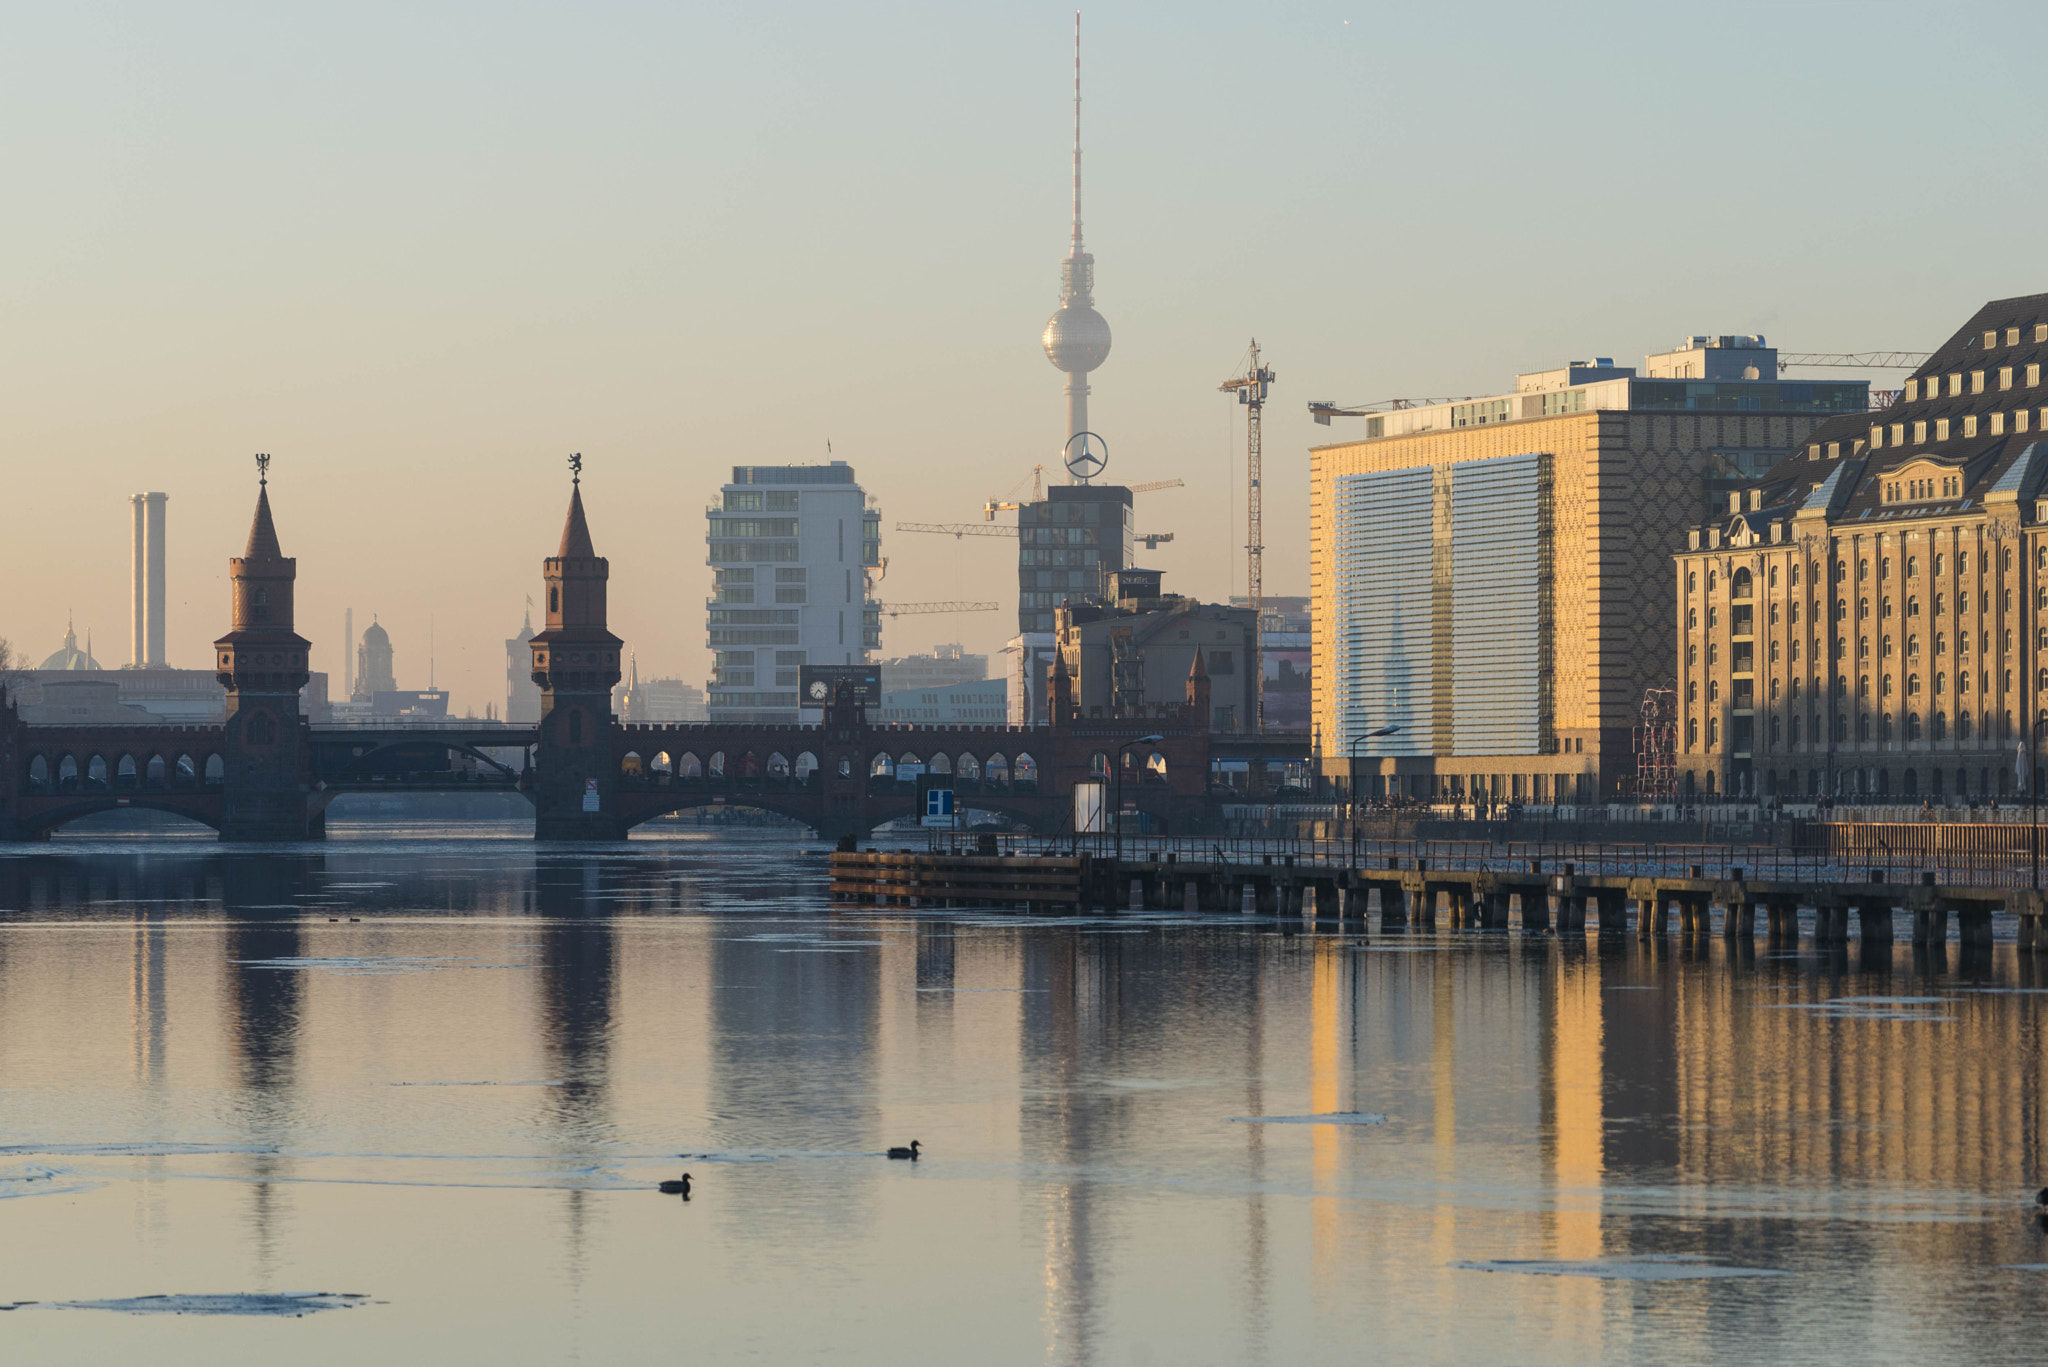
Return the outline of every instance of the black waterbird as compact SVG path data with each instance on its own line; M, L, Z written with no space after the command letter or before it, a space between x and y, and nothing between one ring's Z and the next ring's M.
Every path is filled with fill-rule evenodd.
M919 1151L921 1147L919 1141L913 1140L908 1147L892 1147L887 1152L887 1158L892 1159L916 1161L920 1158Z

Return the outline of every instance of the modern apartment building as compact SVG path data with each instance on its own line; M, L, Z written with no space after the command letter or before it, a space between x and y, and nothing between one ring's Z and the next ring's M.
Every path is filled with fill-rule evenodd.
M871 598L872 573L880 567L880 515L843 460L824 465L738 466L707 514L708 562L713 568L713 594L707 606L708 646L713 652L713 674L707 685L709 719L714 722L797 723L799 711L798 671L805 664L861 664L880 646L880 604Z
M1765 476L1726 493L1723 508L1689 531L1668 585L1676 615L1677 779L1687 792L1949 801L1994 797L2021 789L2020 752L2048 729L2048 394L2048 294L1989 302L1915 372L1889 409L1823 424Z
M1311 450L1312 731L1319 775L1345 791L1354 768L1368 796L1590 801L1627 792L1634 773L1632 735L1646 690L1670 683L1670 555L1691 527L1795 451L1829 420L1868 410L1867 382L1779 380L1775 352L1759 337L1693 337L1647 363L1648 377L1603 358L1519 376L1513 394L1371 414L1362 439ZM1400 729L1385 738L1367 734L1389 724Z

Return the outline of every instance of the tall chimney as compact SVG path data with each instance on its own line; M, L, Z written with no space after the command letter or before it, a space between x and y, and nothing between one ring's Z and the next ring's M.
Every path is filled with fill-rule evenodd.
M145 494L147 512L145 533L147 577L146 590L147 625L146 636L146 667L166 668L166 513L167 495L159 491Z
M146 494L131 495L132 519L132 557L131 566L132 588L130 668L141 668L146 661L146 542L145 537L146 515Z
M346 699L352 698L354 690L355 636L353 629L353 613L351 607L345 610L345 619L343 661L343 671L344 675L342 697Z

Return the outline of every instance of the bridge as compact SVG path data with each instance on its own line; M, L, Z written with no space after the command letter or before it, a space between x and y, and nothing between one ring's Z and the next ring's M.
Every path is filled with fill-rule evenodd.
M1211 734L1208 678L1199 655L1180 704L1153 705L1140 717L1085 716L1060 665L1048 683L1053 723L1037 728L872 724L860 699L845 689L828 700L817 725L625 724L611 712L622 644L606 627L608 562L594 553L578 484L574 485L560 550L543 561L548 627L533 638L533 678L542 690L542 718L531 727L471 721L399 726L311 725L299 708L310 644L293 631L296 561L281 554L267 495L267 469L246 551L229 562L233 588L230 631L216 643L218 677L229 698L223 726L27 724L0 687L0 840L36 840L85 815L126 808L161 811L201 822L231 840L320 840L332 802L359 792L517 792L535 805L537 839L612 842L646 821L693 808L747 806L789 817L828 837L857 836L918 811L920 776L955 790L959 804L1042 834L1072 829L1075 785L1121 779L1123 805L1158 833L1192 834L1215 828L1223 803L1247 800L1245 793L1211 794L1211 761L1222 756L1250 759L1256 795L1269 759L1306 757L1301 741Z

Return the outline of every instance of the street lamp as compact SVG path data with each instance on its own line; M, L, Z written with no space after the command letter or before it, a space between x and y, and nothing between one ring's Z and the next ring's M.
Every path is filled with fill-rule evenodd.
M2038 792L2040 775L2038 757L2038 744L2043 728L2048 726L2048 717L2037 718L2031 729L2029 738L2027 782L2030 802L2030 839L2031 889L2038 894L2040 887L2039 814Z
M1358 802L1356 778L1356 763L1358 746L1363 741L1384 737L1397 733L1401 728L1397 725L1389 724L1376 729L1354 735L1349 743L1349 771L1351 830L1351 842L1353 853L1353 863L1356 863L1357 830L1356 821L1356 807Z
M1135 746L1158 744L1164 740L1163 735L1153 734L1132 739L1119 746L1117 754L1115 785L1115 857L1119 866L1121 862L1121 785L1126 751Z

